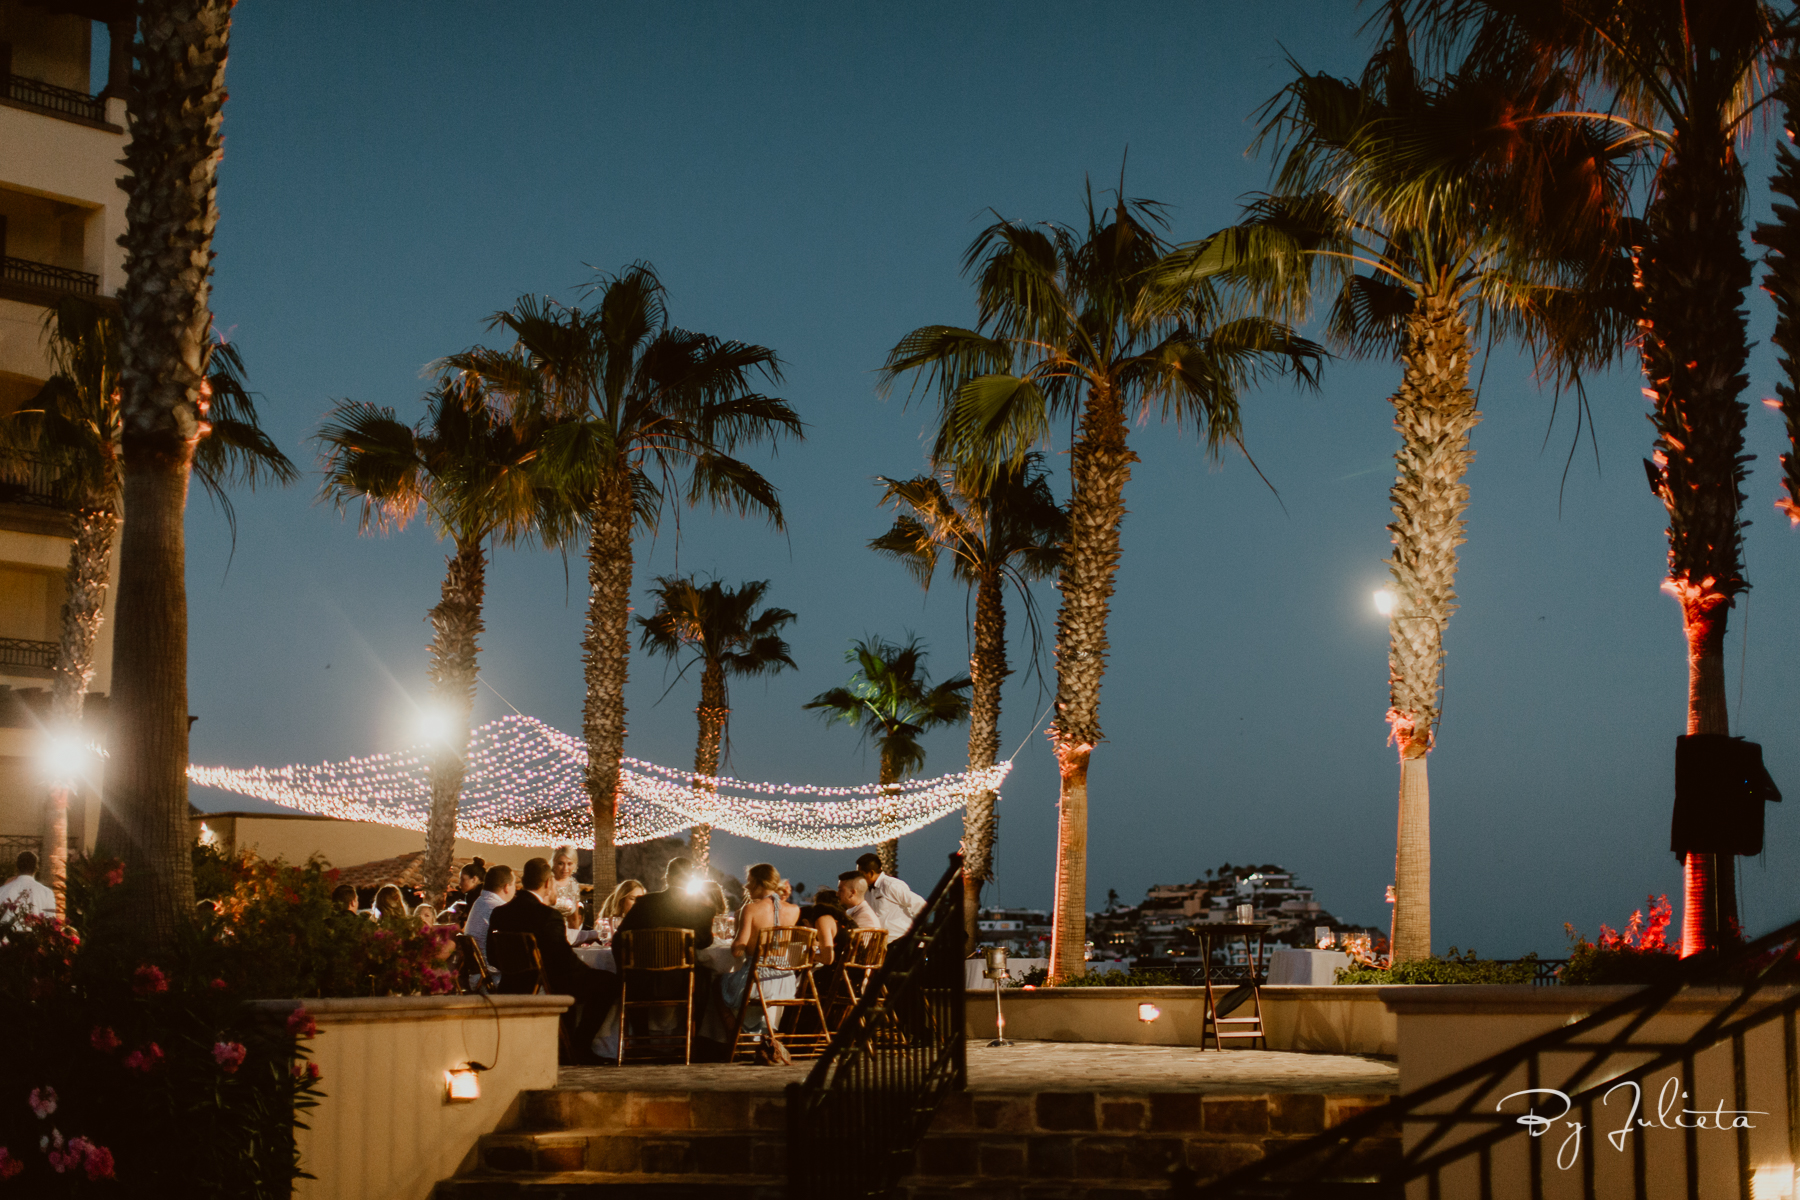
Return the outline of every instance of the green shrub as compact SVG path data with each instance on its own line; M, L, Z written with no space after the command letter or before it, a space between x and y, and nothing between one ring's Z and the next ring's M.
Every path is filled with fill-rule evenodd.
M1091 971L1057 985L1061 987L1115 987L1180 986L1185 982L1172 972L1154 969L1132 969L1127 971ZM1033 968L1017 980L1019 986L1045 987L1048 975L1045 968Z
M1392 985L1427 984L1532 984L1536 975L1536 953L1516 962L1481 961L1473 949L1459 954L1455 947L1451 947L1447 956L1399 963L1388 969L1357 965L1338 969L1334 978L1337 984L1369 984Z

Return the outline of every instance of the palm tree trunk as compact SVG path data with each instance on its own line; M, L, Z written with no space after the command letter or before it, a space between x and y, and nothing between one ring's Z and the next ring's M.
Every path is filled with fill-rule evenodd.
M1000 735L998 726L1002 685L1007 673L1003 585L998 567L983 571L977 585L973 651L970 662L971 692L970 696L969 769L978 770L993 766L997 760ZM969 797L965 805L963 847L965 858L965 944L971 953L977 945L978 917L982 887L992 876L992 864L998 817L995 792L983 791Z
M1408 322L1403 349L1403 383L1392 399L1402 444L1396 455L1396 480L1390 492L1395 521L1389 525L1394 551L1389 564L1399 602L1390 620L1390 730L1400 754L1401 778L1390 955L1394 963L1431 956L1429 792L1426 758L1433 746L1439 714L1438 682L1443 662L1443 637L1455 606L1454 584L1468 498L1464 477L1473 457L1468 438L1480 418L1468 383L1471 354L1469 330L1454 299L1433 294L1420 300Z
M188 762L187 633L183 515L194 448L207 431L205 386L212 234L217 221L216 186L231 0L141 0L126 165L125 283L119 296L123 318L121 397L124 503L113 679L113 746L106 787L123 829L127 876L149 952L164 951L193 910L186 771Z
M1649 244L1638 256L1638 284L1643 296L1641 351L1655 427L1655 487L1669 514L1669 573L1662 587L1681 602L1689 665L1688 733L1729 733L1721 650L1733 597L1749 587L1742 574L1740 510L1746 408L1739 397L1746 384L1747 334L1742 302L1752 274L1741 244L1742 170L1727 135L1693 125L1660 170L1658 194L1646 216ZM1718 948L1737 928L1734 857L1727 855L1685 855L1682 955Z
M877 844L876 851L881 861L882 872L888 875L898 877L898 838L883 839ZM898 782L900 777L900 771L897 763L885 751L881 754L879 785L884 789ZM891 813L884 811L883 817L884 823Z
M52 681L50 701L50 729L56 737L80 739L85 694L94 674L93 652L104 615L104 601L119 518L114 505L78 508L72 515L74 530L65 582L66 599L62 607L58 654ZM66 886L69 802L78 782L73 778L54 779L49 792L43 836L43 879L54 891L59 915L66 915Z
M628 673L630 600L633 571L633 511L628 478L623 467L602 491L593 510L588 551L590 598L583 648L586 689L584 732L589 756L586 779L594 825L593 887L595 896L606 896L617 886L616 823L620 771L626 732L625 687Z
M451 886L460 792L465 773L470 721L477 683L478 637L484 628L485 554L480 542L458 546L456 554L448 558L440 603L428 614L435 633L430 644L428 675L432 683L432 700L447 722L443 739L428 759L431 795L423 870L424 893L434 901L445 894Z
M723 666L715 661L708 661L703 669L700 705L696 709L699 729L695 760L695 775L708 778L709 782L695 784L698 791L715 792L717 787L709 779L717 776L725 728L729 713ZM705 822L694 825L690 835L690 857L703 877L710 866L710 837L712 826Z
M1057 621L1056 661L1058 676L1056 715L1049 730L1060 773L1057 871L1049 983L1056 983L1085 973L1086 916L1085 903L1089 759L1103 737L1098 718L1100 688L1108 645L1107 622L1120 550L1120 527L1124 515L1123 490L1136 457L1127 447L1123 405L1115 390L1091 389L1072 452L1068 534L1058 586L1062 594Z

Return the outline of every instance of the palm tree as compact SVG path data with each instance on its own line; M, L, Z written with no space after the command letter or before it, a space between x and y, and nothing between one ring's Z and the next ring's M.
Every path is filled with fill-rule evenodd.
M342 510L352 499L361 501L360 527L399 531L422 510L439 535L453 541L439 602L427 615L434 632L429 648L434 729L428 767L432 792L422 876L427 896L441 895L450 886L459 800L475 691L489 540L511 545L536 537L553 546L572 534L572 515L553 492L537 486L532 468L542 446L541 422L515 421L489 406L476 381L446 376L425 398L427 413L414 427L403 423L392 409L345 400L335 406L315 436L321 446L325 471L320 494Z
M216 186L232 0L145 0L139 5L123 188L127 192L120 379L123 499L107 796L121 823L128 887L135 890L148 950L165 949L194 910L186 774L188 764L187 633L183 516L194 453L206 435L212 234L217 221Z
M881 477L884 504L893 503L903 511L891 529L868 544L906 566L928 591L940 558L949 558L953 578L975 591L970 700L969 769L991 768L998 759L1001 687L1010 670L1007 665L1004 590L1009 581L1022 599L1033 636L1033 661L1037 658L1035 602L1029 584L1055 574L1067 528L1067 514L1054 502L1041 454L1033 453L1022 464L1005 464L994 474L964 467L902 481ZM974 946L982 885L991 878L998 815L993 791L970 796L964 809L965 932Z
M827 722L841 721L858 726L863 740L875 742L880 760L879 783L885 787L917 774L924 766L927 752L917 739L930 729L958 724L968 718L971 679L962 676L933 685L924 667L925 649L915 635L902 646L875 636L853 641L845 659L858 666L848 685L822 692L802 708L819 711ZM877 847L885 874L897 874L898 837L882 840Z
M934 458L983 464L1019 463L1062 415L1077 425L1070 456L1069 526L1062 552L1056 646L1056 715L1049 730L1061 777L1052 977L1059 980L1084 973L1087 783L1090 755L1102 739L1098 699L1107 649L1107 622L1119 554L1124 489L1136 458L1127 445L1128 421L1154 413L1204 430L1210 453L1239 443L1239 393L1271 370L1293 370L1311 384L1321 350L1276 321L1230 315L1209 280L1196 277L1183 286L1158 291L1151 274L1168 250L1158 203L1123 197L1122 185L1111 210L1097 210L1090 190L1084 226L1031 225L1000 219L978 234L964 256L964 271L977 279L978 327L925 326L904 337L887 356L883 384L909 372L938 392L943 410Z
M1633 262L1642 315L1638 340L1656 437L1647 465L1652 489L1668 511L1668 572L1661 586L1681 604L1688 667L1687 734L1729 734L1723 658L1727 618L1736 596L1746 590L1741 549L1744 449L1747 330L1743 302L1752 274L1742 238L1745 176L1738 150L1771 91L1774 59L1791 31L1770 6L1757 0L1711 0L1704 4L1657 0L1433 0L1424 6L1447 39L1469 39L1474 53L1494 62L1525 60L1545 71L1562 70L1590 85L1606 118L1645 148L1655 173ZM1686 854L1682 955L1718 948L1736 929L1735 859L1729 854Z
M691 654L681 673L697 662L701 665L701 699L696 711L699 729L695 758L696 790L715 791L722 749L728 745L729 679L773 674L796 666L779 631L798 618L792 611L773 607L757 610L769 588L769 581L750 581L732 589L715 580L702 586L690 576L657 576L651 591L658 601L653 616L637 619L641 629L640 647L675 661L685 653ZM690 839L690 856L703 873L710 861L710 823L695 824Z
M1783 57L1779 65L1779 84L1775 94L1784 110L1780 127L1786 131L1787 141L1776 145L1777 168L1770 182L1771 190L1786 201L1773 204L1775 221L1756 225L1752 238L1765 248L1768 271L1763 285L1776 304L1777 318L1772 340L1780 355L1779 364L1783 377L1776 385L1777 399L1765 402L1782 412L1791 452L1780 457L1783 474L1781 493L1774 505L1790 519L1791 526L1800 526L1800 214L1794 206L1800 202L1800 159L1791 148L1800 111L1800 81L1792 54Z
M802 424L786 401L751 390L755 378L780 381L779 363L773 350L674 328L667 321L664 289L650 265L641 263L592 284L599 302L586 310L528 296L492 318L492 327L510 330L517 344L510 354L476 348L447 360L447 365L471 372L523 414L541 412L549 422L538 469L553 488L571 496L582 511L588 532L589 604L583 650L586 684L584 731L589 756L586 781L595 827L594 886L597 892L616 885L616 805L624 744L634 532L656 529L665 504L677 490L688 504L762 513L776 530L785 528L776 489L752 467L733 456L738 447L803 435Z
M1318 291L1331 295L1331 343L1353 356L1397 357L1403 377L1391 400L1399 435L1391 522L1390 739L1398 748L1401 774L1391 943L1393 962L1431 956L1429 792L1427 766L1440 714L1439 685L1466 507L1470 433L1480 419L1470 381L1471 361L1482 339L1518 338L1538 348L1541 368L1568 381L1621 350L1629 326L1606 273L1620 264L1605 236L1619 225L1617 199L1624 185L1602 140L1588 124L1520 118L1547 112L1561 94L1552 80L1524 90L1510 79L1470 72L1435 80L1420 77L1400 4L1390 4L1388 37L1357 81L1304 72L1267 105L1260 139L1277 143L1275 191L1252 205L1244 224L1186 248L1171 271L1228 269L1273 307L1301 319ZM1588 242L1519 235L1536 222L1590 234Z

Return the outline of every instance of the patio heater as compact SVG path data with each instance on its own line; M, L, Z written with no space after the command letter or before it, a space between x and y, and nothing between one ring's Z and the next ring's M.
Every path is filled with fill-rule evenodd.
M996 1010L996 1038L987 1044L991 1047L1005 1047L1015 1045L1004 1038L1004 1018L1001 1003L1002 984L1009 978L1008 961L1008 952L1005 946L990 946L985 952L985 965L983 977L993 982Z

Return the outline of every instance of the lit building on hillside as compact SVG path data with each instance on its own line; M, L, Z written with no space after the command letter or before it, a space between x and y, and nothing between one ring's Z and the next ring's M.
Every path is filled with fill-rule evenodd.
M125 196L118 184L124 150L131 5L123 0L0 0L0 413L10 414L34 397L50 373L43 342L46 317L66 294L108 302L123 284ZM57 649L70 537L65 496L52 467L16 457L0 460L0 856L3 876L19 849L40 849L45 793L40 767L49 680ZM102 722L110 681L113 590L108 588L105 622L96 645L87 716L91 727ZM70 841L91 848L99 821L97 779L89 779L69 812ZM104 42L112 47L102 80L91 77L95 47ZM97 24L108 22L119 36L108 39Z

